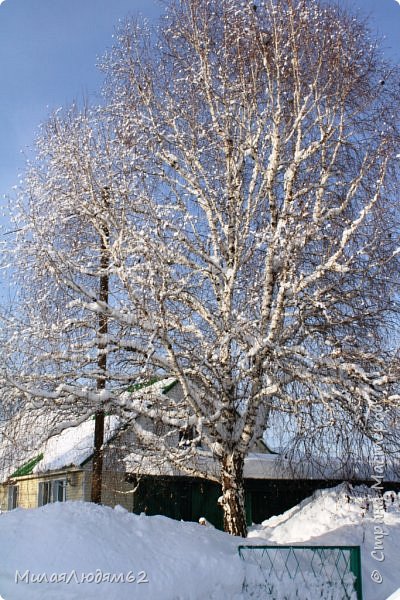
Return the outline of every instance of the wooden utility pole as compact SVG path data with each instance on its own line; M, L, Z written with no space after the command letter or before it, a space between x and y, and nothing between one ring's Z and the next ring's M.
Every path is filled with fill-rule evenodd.
M94 450L93 459L91 494L91 501L98 504L101 504L102 490L103 454L104 432L104 424L105 414L103 408L95 412ZM107 305L109 296L109 265L110 261L109 252L109 227L105 221L102 225L100 239L100 268L99 291L99 302L103 303ZM100 393L106 386L107 356L105 351L107 344L103 336L106 336L108 331L108 316L100 311L98 322L98 358L97 363L99 371L97 379L97 389ZM110 197L109 188L105 187L102 191L102 198L104 206L104 214L107 215L108 211Z

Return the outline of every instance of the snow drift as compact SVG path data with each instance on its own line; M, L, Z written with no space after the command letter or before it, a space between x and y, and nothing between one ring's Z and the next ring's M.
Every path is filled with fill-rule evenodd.
M389 501L382 525L387 533L383 540L385 560L379 562L371 556L375 544L374 529L376 523L371 495L366 496L367 488L356 488L351 493L345 485L322 491L292 509L253 528L248 539L236 538L200 524L179 522L160 516L150 517L132 514L119 507L114 509L81 502L58 503L31 510L18 509L0 515L0 596L6 600L125 600L238 600L242 598L242 585L246 571L237 551L238 544L256 544L361 545L362 556L364 600L384 600L400 586L399 558L400 552L400 513L397 496ZM371 573L379 569L383 583L373 583Z
M335 488L321 490L295 507L276 517L271 518L253 529L249 534L250 542L259 543L259 539L263 538L265 544L343 545L359 545L361 549L361 557L364 600L384 600L400 586L400 512L398 495L386 496L385 510L379 511L378 497L366 486L351 488L343 484ZM375 545L383 548L374 552Z

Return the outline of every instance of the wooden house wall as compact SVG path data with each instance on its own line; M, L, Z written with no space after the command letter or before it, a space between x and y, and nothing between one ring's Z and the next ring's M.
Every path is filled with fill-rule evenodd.
M45 474L31 475L16 478L9 483L12 485L17 485L19 489L18 500L18 507L23 508L34 508L38 506L38 499L39 483L49 481L63 479L67 479L66 488L66 500L81 500L82 498L84 473L79 470L70 471L69 469L64 471L50 472ZM2 485L0 499L2 510L8 510L8 485Z

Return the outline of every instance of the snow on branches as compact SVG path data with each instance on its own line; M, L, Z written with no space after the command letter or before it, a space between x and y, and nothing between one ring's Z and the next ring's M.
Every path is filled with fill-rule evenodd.
M398 447L393 418L397 422L398 402L393 400L398 368L394 354L398 305L398 211L394 202L398 175L398 71L383 61L362 24L336 8L309 1L270 0L256 4L231 0L185 0L171 3L158 34L129 21L120 29L115 47L104 60L108 92L106 108L93 112L57 114L48 122L39 140L37 162L28 170L15 224L22 228L16 239L15 254L25 299L35 293L35 304L28 303L29 326L22 325L20 339L33 336L37 350L30 357L32 368L23 385L43 380L50 391L59 385L80 400L84 384L91 392L86 401L122 412L123 382L156 374L175 377L183 394L175 415L157 414L171 428L189 423L197 430L196 443L205 443L220 461L227 530L244 534L242 473L244 457L257 437L278 422L288 433L284 441L292 449L305 439L328 458L337 452L344 461L350 438L356 436L361 447L370 434L368 416L372 403L383 403L388 415L388 450ZM99 315L107 316L109 327L100 351L107 354L106 399L96 389ZM107 249L110 296L106 303L99 298L95 283L99 276L99 237ZM106 189L109 201L105 207L102 191Z

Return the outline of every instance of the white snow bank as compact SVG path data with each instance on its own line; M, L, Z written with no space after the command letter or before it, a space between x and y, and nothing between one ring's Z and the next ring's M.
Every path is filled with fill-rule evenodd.
M125 600L245 600L241 590L245 572L251 577L255 571L243 563L236 552L239 544L361 545L364 600L384 600L400 587L400 509L396 497L384 513L383 523L379 524L373 512L375 502L368 488L355 488L351 496L344 485L319 492L284 514L270 519L251 531L248 539L235 538L211 528L192 523L178 522L161 516L151 517L131 514L119 507L114 509L81 502L58 503L31 510L18 509L0 515L0 596L6 600ZM371 556L376 542L376 526L384 530L383 543L384 561L378 561ZM380 571L382 583L373 583L371 573ZM106 580L122 576L128 581L110 582ZM285 593L292 589L286 581ZM34 580L39 576L45 579L40 583ZM18 570L18 584L14 580Z
M240 593L243 579L243 564L237 553L237 547L241 540L200 524L179 522L160 516L150 517L131 514L120 507L115 509L81 502L54 503L32 510L17 509L0 515L0 594L6 600L92 600L205 600L209 598L217 600L234 599ZM73 571L80 582L82 576L104 578L122 573L125 578L137 577L135 582L76 583ZM32 578L43 574L60 582L32 582ZM61 581L67 577L71 577L70 583ZM18 570L18 584L14 580ZM149 582L137 583L144 579Z
M361 549L363 592L363 600L384 600L400 586L400 516L399 499L394 496L392 501L387 502L387 510L380 510L377 498L371 497L371 490L364 486L355 487L349 494L347 485L343 484L334 488L319 491L282 515L270 518L261 525L253 528L249 535L250 540L259 543L259 538L263 538L266 545L284 545L300 543L306 545L359 545ZM383 550L372 555L375 544L383 543ZM373 577L378 580L382 578L380 584L373 581ZM378 519L382 515L383 523Z

